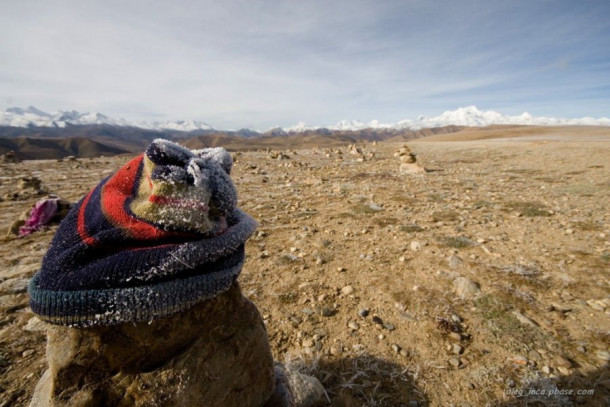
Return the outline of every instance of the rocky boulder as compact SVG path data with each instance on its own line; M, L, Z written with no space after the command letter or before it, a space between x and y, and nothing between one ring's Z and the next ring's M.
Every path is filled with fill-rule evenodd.
M274 364L264 324L256 306L242 295L236 282L230 289L214 298L195 305L185 312L149 323L125 323L117 325L82 328L49 325L47 351L49 367L38 384L30 406L262 406L272 397L275 385Z

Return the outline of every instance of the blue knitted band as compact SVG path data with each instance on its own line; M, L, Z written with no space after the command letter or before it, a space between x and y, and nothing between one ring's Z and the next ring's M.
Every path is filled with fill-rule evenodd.
M232 256L233 260L237 260L236 264L227 269L210 273L204 273L150 285L123 288L75 291L60 291L44 290L39 287L38 274L31 279L29 287L31 309L44 320L54 324L83 327L97 325L111 325L126 322L147 322L172 315L189 308L199 302L213 297L227 290L235 281L240 273L244 260L244 249Z

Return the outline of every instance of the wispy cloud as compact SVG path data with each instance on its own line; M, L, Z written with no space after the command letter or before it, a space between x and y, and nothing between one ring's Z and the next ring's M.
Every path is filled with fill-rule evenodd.
M557 116L609 115L610 93L597 90L610 87L610 2L537 1L454 1L277 1L193 1L67 2L25 1L6 4L0 17L0 107L32 104L47 110L64 109L95 110L130 119L189 118L206 121L218 127L265 127L305 121L317 125L334 123L342 119L378 120L390 122L472 104L488 109L503 107L512 115L525 110Z

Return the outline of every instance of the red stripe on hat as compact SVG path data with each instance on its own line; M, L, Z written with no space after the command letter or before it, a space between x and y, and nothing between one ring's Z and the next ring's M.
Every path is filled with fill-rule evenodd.
M93 193L96 190L94 189L89 192L89 193L85 198L82 203L81 207L79 209L77 221L77 229L82 241L86 244L90 246L97 246L99 242L93 237L89 236L86 230L85 221L85 210Z
M166 237L183 235L165 231L138 219L125 210L127 201L133 194L137 193L138 171L144 157L145 156L141 155L133 159L119 170L103 187L101 201L102 209L108 220L116 226L121 228L133 238L139 240L152 240Z

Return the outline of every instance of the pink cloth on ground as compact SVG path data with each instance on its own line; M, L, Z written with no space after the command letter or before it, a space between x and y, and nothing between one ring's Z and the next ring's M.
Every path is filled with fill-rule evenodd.
M40 229L49 223L57 213L59 198L46 198L48 199L43 199L36 202L35 207L31 210L29 218L26 220L25 225L20 228L19 233L19 237L28 235Z

